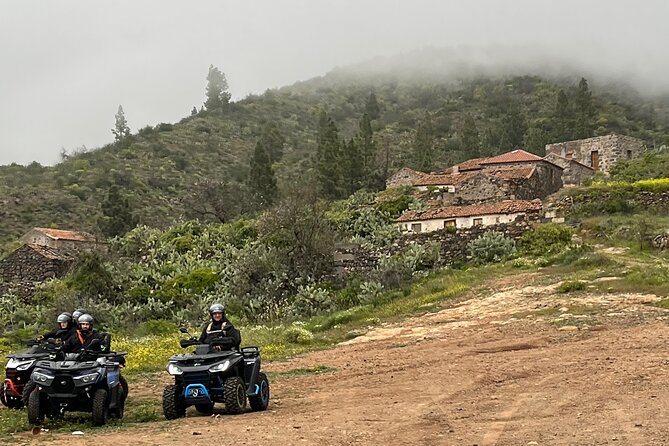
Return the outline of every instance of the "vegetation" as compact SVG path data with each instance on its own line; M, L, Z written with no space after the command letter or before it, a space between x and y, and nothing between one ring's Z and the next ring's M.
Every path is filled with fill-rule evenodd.
M471 241L468 246L470 256L473 262L477 264L482 264L502 261L512 255L515 250L515 245L513 240L505 237L503 233L494 231L487 231L476 239Z

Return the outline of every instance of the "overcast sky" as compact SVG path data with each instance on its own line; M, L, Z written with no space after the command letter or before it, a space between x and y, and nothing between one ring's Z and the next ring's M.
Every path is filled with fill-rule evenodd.
M669 3L665 0L453 0L369 1L267 0L130 1L58 0L0 0L0 163L39 161L46 165L57 161L61 149L96 148L113 140L111 130L118 105L122 104L132 132L147 125L180 120L203 102L207 70L212 63L226 73L233 99L327 73L333 68L428 46L471 46L483 48L500 45L538 48L550 56L560 56L603 73L628 76L632 82L669 92L669 25Z

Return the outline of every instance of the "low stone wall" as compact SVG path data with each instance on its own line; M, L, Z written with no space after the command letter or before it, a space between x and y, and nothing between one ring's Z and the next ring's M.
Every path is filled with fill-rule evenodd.
M440 247L440 263L446 266L455 262L467 260L468 252L468 244L486 232L491 231L502 232L506 237L516 240L524 233L545 220L538 216L529 215L524 219L512 223L489 226L479 226L459 229L454 232L445 229L437 231L414 234L405 234L388 247L371 249L358 245L343 245L337 248L335 256L335 272L340 275L350 272L364 273L373 270L377 265L380 258L387 256L398 254L410 246L431 243L438 243Z
M551 197L549 207L557 211L558 214L568 216L581 206L601 206L609 202L616 200L623 200L628 203L630 207L659 212L664 212L669 210L669 191L658 192L642 191L604 191L597 193L581 194L576 191L565 195L561 194Z

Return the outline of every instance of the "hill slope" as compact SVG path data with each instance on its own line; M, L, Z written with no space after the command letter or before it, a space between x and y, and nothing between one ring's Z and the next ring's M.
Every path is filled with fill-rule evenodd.
M377 162L392 171L410 163L415 129L429 111L433 132L437 167L480 155L491 155L523 145L528 150L541 153L544 144L566 137L574 125L578 77L571 79L571 84L527 76L460 81L432 79L412 80L406 77L357 75L338 70L325 76L246 98L230 105L225 112L201 112L176 123L144 128L121 143L115 143L87 153L71 154L54 167L12 165L0 167L0 244L14 239L33 226L50 226L81 229L95 232L101 204L111 184L118 184L129 199L141 223L160 227L190 216L188 198L196 183L204 181L243 183L247 177L250 154L265 124L274 123L285 138L284 156L273 166L281 188L309 177L315 152L319 110L326 109L339 129L340 137L351 138L355 133L372 91L377 96L380 112L373 124L378 151ZM640 137L656 144L669 143L669 105L645 100L628 92L602 90L592 97L592 134L615 132ZM559 89L564 89L568 102L561 112L571 120L567 129L559 120L557 99Z

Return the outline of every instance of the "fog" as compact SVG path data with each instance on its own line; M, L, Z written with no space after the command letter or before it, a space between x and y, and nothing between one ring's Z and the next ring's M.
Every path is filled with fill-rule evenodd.
M146 125L177 121L204 102L207 69L211 63L226 73L233 99L322 75L335 69L411 72L441 68L456 75L473 73L584 74L596 81L625 80L645 94L669 93L669 61L667 57L669 1L534 0L390 1L375 0L330 2L301 0L215 1L179 2L170 0L95 2L79 0L44 1L34 0L0 0L0 164L39 162L47 165L56 162L62 149L71 151L83 146L92 149L113 141L111 130L118 105L122 104L132 132Z

